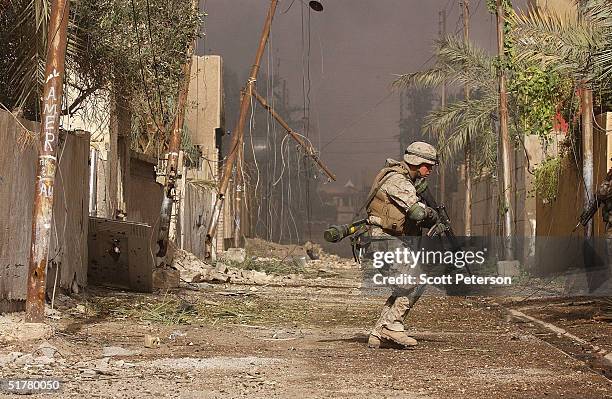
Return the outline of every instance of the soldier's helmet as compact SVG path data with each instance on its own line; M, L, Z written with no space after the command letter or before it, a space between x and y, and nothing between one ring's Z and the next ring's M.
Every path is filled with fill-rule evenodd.
M431 145L427 143L423 142L413 142L406 148L404 156L404 161L408 164L417 166L424 163L432 165L436 165L439 163L437 154L437 150Z

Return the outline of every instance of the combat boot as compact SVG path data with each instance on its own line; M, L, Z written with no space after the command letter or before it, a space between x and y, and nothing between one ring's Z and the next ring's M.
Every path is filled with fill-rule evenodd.
M402 346L407 347L412 347L417 345L417 340L409 336L403 331L397 331L391 330L385 327L384 326L381 330L380 336L383 340L387 340L395 343Z
M396 331L390 330L385 327L383 327L380 332L380 337L370 334L368 341L368 346L375 349L387 347L390 348L400 348L413 347L417 345L417 341L413 338L408 336L405 332L401 331Z
M380 338L372 334L370 334L368 340L368 347L371 348L378 349L380 348L382 343Z

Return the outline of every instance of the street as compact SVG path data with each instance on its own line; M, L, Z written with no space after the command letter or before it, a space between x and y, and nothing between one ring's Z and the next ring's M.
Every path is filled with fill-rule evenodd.
M63 384L59 393L39 395L45 397L131 398L136 397L225 398L229 397L394 398L611 398L612 385L600 370L588 366L585 356L580 360L547 341L547 334L534 328L533 323L524 323L507 316L507 312L492 299L424 296L409 316L410 334L420 342L414 350L368 349L367 334L377 317L385 297L364 296L358 287L360 273L350 260L338 262L343 267L327 270L328 276L301 280L306 283L283 286L200 285L153 295L131 293L95 288L77 298L61 297L55 319L47 319L55 330L41 350L41 340L5 342L0 351L3 378L39 378L43 376L59 378ZM563 327L606 351L612 350L612 328L609 323L589 321L589 301L566 303L530 299L520 304L523 312L536 314L538 309L571 309L585 318L560 317L556 320L571 320ZM145 348L143 338L146 334L160 339L159 347ZM10 352L21 352L14 361L6 363ZM315 261L319 271L325 261ZM581 355L588 355L588 348L581 348Z

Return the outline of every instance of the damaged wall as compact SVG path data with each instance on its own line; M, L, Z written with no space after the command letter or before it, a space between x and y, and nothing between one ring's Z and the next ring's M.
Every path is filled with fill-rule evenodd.
M0 158L0 242L0 311L15 305L8 302L25 300L31 236L32 213L37 156L36 146L31 145L22 149L19 143L21 128L13 116L9 112L0 111L0 146L4 154ZM49 255L49 261L54 265L59 265L58 286L69 289L74 281L84 287L87 283L88 176L89 134L84 133L78 136L73 134L62 134L59 143L59 167L55 182L54 217ZM53 285L55 268L51 267L48 272L48 285ZM38 124L22 121L30 131L38 131Z

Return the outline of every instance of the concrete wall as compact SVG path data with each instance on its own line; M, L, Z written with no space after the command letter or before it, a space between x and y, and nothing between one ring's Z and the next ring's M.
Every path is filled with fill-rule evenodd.
M30 248L32 214L37 155L36 147L31 145L22 149L18 143L20 128L13 116L6 112L0 110L0 147L3 153L0 159L0 228L0 312L7 302L24 300L26 293L26 281ZM48 272L48 283L53 284L56 266L59 266L58 285L69 290L73 281L84 287L87 283L88 169L89 135L84 133L79 136L62 134L60 141L59 167L55 182L54 215L49 260L52 265ZM22 121L29 130L38 132L38 126L30 122Z
M559 133L544 149L538 137L530 136L525 137L525 146L528 156L528 161L523 149L514 152L515 166L513 181L514 214L513 219L516 236L526 237L533 236L568 236L583 233L581 228L573 232L584 206L584 184L582 176L582 162L579 151L561 151L560 146L566 135ZM498 180L490 176L475 180L473 186L473 216L472 235L501 235L503 220L499 210L499 195ZM595 188L602 181L612 163L612 113L597 116L594 131L594 178ZM530 172L548 156L555 156L562 152L565 154L561 162L558 191L555 201L546 202L535 193L535 178ZM453 226L459 234L463 234L463 215L464 191L454 192L448 205ZM594 218L594 234L600 236L605 233L600 211Z
M156 160L155 158L131 151L129 165L130 171L129 182L126 186L126 193L125 197L127 216L127 220L137 222L145 223L153 226L158 222L160 211L163 189L162 185L156 182L156 176L155 172ZM116 216L108 211L113 208L110 204L111 192L108 188L109 179L107 178L108 168L108 161L99 156L98 160L97 177L97 212L94 216L102 218L114 219Z
M223 71L222 57L213 55L207 56L193 56L191 75L185 119L185 127L193 144L199 147L202 153L204 166L199 169L203 172L203 179L215 180L218 176L218 168L219 154L217 148L216 129L223 128L224 122L222 70Z
M542 159L542 150L537 137L529 136L525 138L525 147L529 158L528 162L523 148L512 153L515 165L512 177L513 189L512 195L514 207L511 214L515 235L525 237L534 235L536 220L536 199L533 191L534 177L528 171L528 167L532 170ZM503 236L503 220L500 185L501 181L491 174L484 174L473 179L472 208L472 236ZM451 201L447 205L456 234L460 235L465 234L463 208L465 201L465 194L464 189L451 194ZM464 187L464 177L461 175L459 187Z
M569 14L574 16L576 13L576 6L574 0L529 0L529 5L533 7L534 6L541 8L550 10L561 15Z
M177 238L178 244L182 242L184 249L192 252L198 256L204 256L204 240L216 194L215 187L219 178L220 153L219 148L220 144L217 132L224 130L224 115L223 62L220 56L208 55L210 56L194 56L192 66L185 123L185 127L193 145L200 149L202 157L188 168L184 177L184 193L180 194L180 205L182 209L182 226ZM222 250L233 245L234 228L237 202L231 181L225 197L223 209L220 215L217 228L216 243L217 250ZM243 217L240 223L243 232L248 231L248 219L242 203Z

